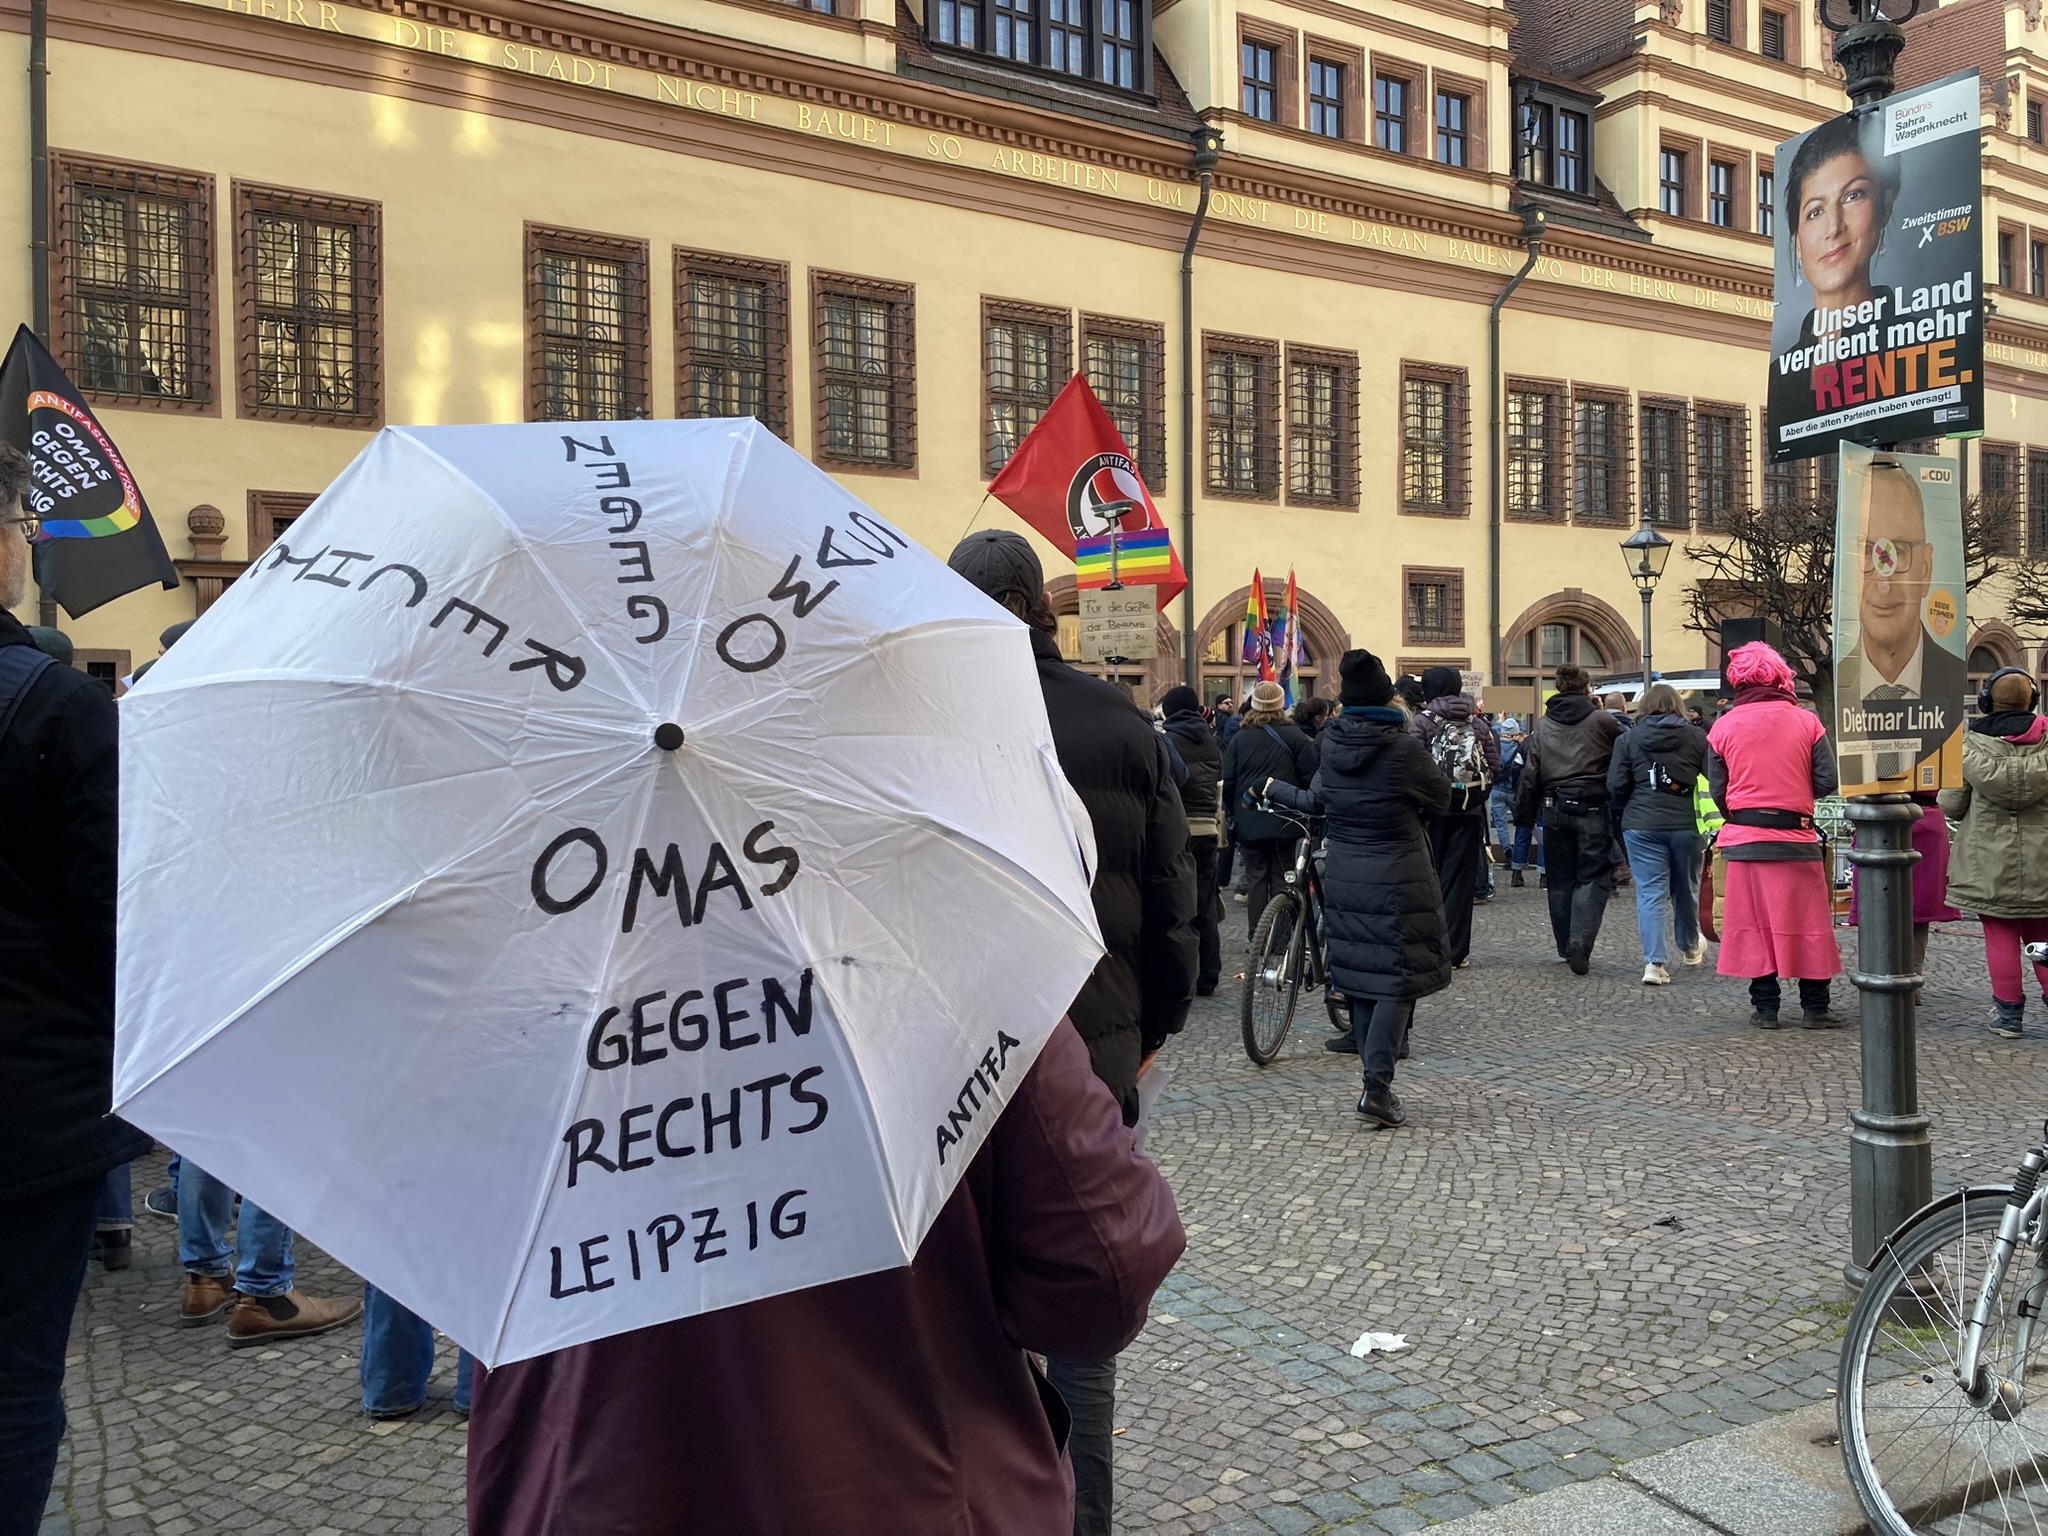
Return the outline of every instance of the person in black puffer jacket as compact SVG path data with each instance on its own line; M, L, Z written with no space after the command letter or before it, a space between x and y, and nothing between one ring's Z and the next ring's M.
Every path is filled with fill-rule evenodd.
M1452 788L1421 743L1408 733L1405 713L1390 706L1393 687L1381 662L1368 651L1353 650L1341 658L1341 711L1321 732L1321 764L1307 792L1276 781L1264 786L1273 803L1326 815L1328 849L1323 875L1326 940L1333 982L1348 1000L1364 1076L1358 1113L1389 1129L1405 1122L1405 1111L1393 1091L1394 1063L1417 999L1447 987L1453 974L1442 898L1425 826L1447 808Z
M1316 745L1290 719L1279 684L1263 680L1254 686L1242 726L1223 753L1223 803L1234 827L1236 845L1246 864L1248 937L1256 937L1259 919L1294 858L1300 830L1293 824L1249 802L1269 778L1300 788L1312 780L1318 761Z
M1088 811L1096 842L1096 868L1091 893L1106 952L1069 1007L1068 1015L1088 1047L1095 1073L1120 1101L1126 1126L1138 1118L1137 1079L1165 1041L1183 1028L1196 979L1195 876L1181 796L1169 772L1168 754L1150 719L1120 689L1069 666L1061 656L1038 557L1026 540L1012 532L985 529L962 540L949 557L948 566L1027 624L1053 742L1064 775ZM1049 1357L1047 1376L1072 1413L1068 1447L1076 1484L1075 1529L1079 1536L1107 1536L1113 1528L1113 1449L1116 1361Z
M1622 834L1635 887L1638 923L1644 958L1643 985L1668 985L1670 954L1667 931L1675 926L1678 952L1686 965L1698 965L1706 954L1698 917L1699 880L1704 844L1698 833L1695 794L1708 752L1705 734L1685 719L1677 692L1668 684L1656 683L1644 693L1637 707L1637 723L1617 740L1607 777L1610 815Z
M1200 997L1214 994L1220 979L1220 944L1217 895L1221 825L1220 809L1222 748L1201 711L1199 697L1193 689L1184 685L1169 689L1160 700L1166 737L1174 744L1187 770L1185 781L1179 785L1179 795L1189 823L1189 844L1196 869L1196 924L1199 958L1196 992Z

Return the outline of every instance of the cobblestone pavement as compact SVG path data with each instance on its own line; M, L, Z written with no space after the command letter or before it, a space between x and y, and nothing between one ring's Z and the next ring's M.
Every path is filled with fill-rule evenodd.
M1542 891L1503 889L1480 914L1473 965L1422 1006L1400 1084L1412 1121L1401 1133L1371 1132L1355 1117L1356 1059L1325 1053L1321 999L1307 999L1281 1059L1262 1071L1242 1054L1230 979L1170 1050L1176 1072L1151 1147L1178 1191L1191 1247L1122 1365L1119 1528L1152 1536L1404 1532L1605 1472L1618 1463L1825 1397L1832 1378L1847 1235L1847 1113L1858 1097L1856 1032L1751 1031L1742 984L1680 967L1670 988L1642 988L1630 895L1619 896L1588 979L1551 962ZM355 1329L276 1349L229 1352L219 1330L173 1328L177 1277L170 1224L143 1216L135 1269L92 1278L74 1330L68 1391L73 1431L45 1536L205 1531L451 1533L460 1531L464 1427L451 1413L453 1350L444 1351L428 1410L412 1421L372 1425L357 1414ZM1937 1184L2003 1177L2040 1124L2045 1038L1993 1039L1975 926L1936 932L1921 1031L1922 1100L1935 1117ZM302 1246L302 1288L343 1294L354 1279ZM1410 1352L1355 1360L1348 1347L1366 1328L1407 1334ZM1856 995L1841 981L1836 1004L1853 1019ZM137 1166L137 1201L161 1168Z

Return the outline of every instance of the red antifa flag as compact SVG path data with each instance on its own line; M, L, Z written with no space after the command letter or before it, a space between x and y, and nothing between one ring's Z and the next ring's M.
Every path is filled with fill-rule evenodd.
M65 373L26 325L22 325L0 366L0 439L18 448L29 460L28 510L42 521L34 551L36 585L75 619L129 592L152 585L175 589L179 579L140 491L120 453Z
M1103 510L1111 502L1133 503L1118 521L1124 535L1165 529L1124 440L1084 378L1077 374L1070 380L989 487L991 493L1070 558L1075 558L1077 540L1104 535L1114 515ZM1170 573L1161 578L1134 577L1133 582L1156 581L1158 608L1163 610L1188 584L1177 550L1171 552Z

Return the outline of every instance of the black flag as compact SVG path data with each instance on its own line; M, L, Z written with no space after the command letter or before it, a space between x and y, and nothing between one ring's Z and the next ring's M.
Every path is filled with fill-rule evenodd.
M22 325L0 366L0 438L24 452L30 464L28 511L42 520L42 533L33 549L36 584L75 619L131 591L155 584L175 589L179 579L138 486L119 452L61 368L26 325Z

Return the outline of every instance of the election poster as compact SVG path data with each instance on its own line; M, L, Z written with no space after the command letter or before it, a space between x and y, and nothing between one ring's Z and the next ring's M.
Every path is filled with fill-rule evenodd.
M1879 445L1982 430L1983 314L1979 78L1968 70L1840 117L1780 145L1776 153L1775 302L1768 395L1768 458L1779 461L1830 455L1840 440Z
M1954 462L1938 456L1890 453L1842 445L1834 575L1835 741L1843 795L1920 792L1960 786L1967 689L1965 579L1960 491Z

